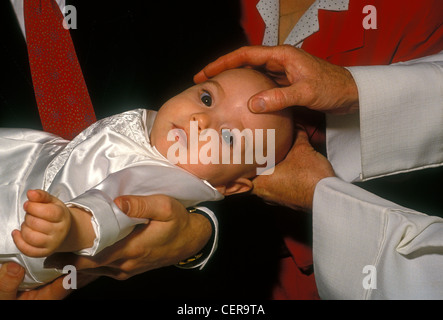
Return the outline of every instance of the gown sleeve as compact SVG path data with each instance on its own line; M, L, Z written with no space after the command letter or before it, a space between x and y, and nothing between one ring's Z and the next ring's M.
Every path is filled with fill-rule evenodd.
M138 164L121 170L110 175L98 185L66 203L67 205L76 206L91 212L94 229L96 233L96 238L93 247L79 252L79 254L94 255L121 239L130 233L136 224L147 223L146 219L131 218L126 215L114 204L113 199L123 195L137 195L144 196L158 194L163 194L176 198L186 207L193 206L203 201L218 200L223 197L215 190L202 181L179 168L164 166L157 166Z

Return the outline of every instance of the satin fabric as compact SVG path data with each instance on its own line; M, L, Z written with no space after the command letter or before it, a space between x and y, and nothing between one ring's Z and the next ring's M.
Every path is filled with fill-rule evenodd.
M208 183L173 165L150 144L149 133L157 112L141 109L137 109L101 120L89 127L70 142L49 133L25 129L0 129L0 198L3 205L0 211L0 262L13 261L17 262L26 268L26 275L20 289L27 289L35 287L52 280L61 274L61 270L45 269L43 265L45 258L29 258L20 253L13 242L11 235L12 230L19 229L25 215L23 207L28 189L44 189L63 201L68 205L82 207L92 213L92 222L97 235L93 247L83 250L78 254L93 255L129 234L136 224L146 223L146 220L129 218L118 209L113 202L114 197L127 194L136 195L163 194L176 198L186 206L192 206L204 201L220 200L224 197Z

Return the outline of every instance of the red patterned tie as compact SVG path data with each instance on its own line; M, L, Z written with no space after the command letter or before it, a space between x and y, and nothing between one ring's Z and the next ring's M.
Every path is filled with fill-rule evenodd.
M70 35L69 30L63 27L64 18L55 0L24 0L24 11L26 35L30 65L35 94L43 129L56 134L66 139L71 139L81 131L96 120L93 108Z

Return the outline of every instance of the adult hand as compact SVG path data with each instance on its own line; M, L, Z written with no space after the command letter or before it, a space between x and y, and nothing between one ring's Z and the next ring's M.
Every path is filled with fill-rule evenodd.
M297 133L296 141L284 160L277 165L271 175L259 175L253 181L253 193L266 201L289 207L297 210L312 211L313 200L315 188L318 182L324 178L335 176L334 172L330 163L323 155L315 150L309 142L307 134L301 127Z
M24 268L14 262L3 263L0 269L0 300L13 300L17 299L22 300L53 300L65 298L72 291L63 288L63 280L64 276L58 278L52 282L46 285L33 290L18 292L18 288L24 277L25 273ZM80 288L92 280L91 276L79 275L77 284Z
M271 47L261 46L244 47L223 56L208 65L194 76L194 82L200 83L227 69L243 67L258 67L276 81L281 87L261 92L250 98L248 106L251 111L257 113L274 111L291 106L304 106L313 110L338 114L345 114L355 112L358 108L358 92L356 84L350 72L346 69L313 56L302 50L288 45Z
M78 256L71 254L57 254L47 259L47 266L61 267L68 264L74 265L80 271L85 273L109 276L116 279L123 280L140 273L154 269L175 264L199 252L205 245L211 236L212 230L210 222L203 215L189 213L183 205L175 199L161 195L152 196L124 196L117 198L115 202L123 212L132 217L150 219L149 224L137 226L131 234L93 257Z

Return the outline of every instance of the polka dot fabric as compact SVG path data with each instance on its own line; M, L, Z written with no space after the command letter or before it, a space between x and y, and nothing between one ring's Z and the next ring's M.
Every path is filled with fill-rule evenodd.
M348 10L349 0L316 0L308 10L304 14L297 23L284 42L284 44L292 45L297 47L301 47L303 42L306 38L319 30L318 17L318 10L320 9L336 11ZM268 46L273 46L278 45L279 12L279 0L260 0L256 7L260 14L266 25L262 44Z
M96 120L93 108L75 51L69 31L62 26L64 18L55 0L24 0L24 7L25 25L29 59L34 89L40 116L44 130L58 135L69 140Z

